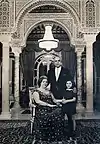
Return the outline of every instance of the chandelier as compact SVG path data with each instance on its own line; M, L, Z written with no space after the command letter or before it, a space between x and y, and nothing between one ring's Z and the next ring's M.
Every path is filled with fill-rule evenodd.
M38 40L39 44L40 49L41 48L44 48L49 51L50 50L53 48L57 48L58 46L59 39L58 41L58 39L54 39L52 32L52 26L50 25L46 25L45 28L45 33L43 39Z

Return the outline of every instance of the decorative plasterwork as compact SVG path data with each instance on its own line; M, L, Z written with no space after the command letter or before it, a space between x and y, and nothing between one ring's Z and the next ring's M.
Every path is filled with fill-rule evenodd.
M16 26L19 27L21 22L22 22L22 20L26 13L27 13L32 9L40 6L47 5L48 2L49 4L50 5L54 5L60 7L61 7L65 10L69 11L69 12L72 16L74 20L74 21L78 26L79 22L79 18L77 14L70 5L66 3L59 0L40 0L42 1L38 0L34 0L36 1L32 1L24 6L21 10L17 16L16 22Z
M17 51L17 49L21 49L21 40L19 39L15 39L17 40L12 39L10 43L10 47L13 49L14 47Z
M78 52L82 53L84 50L84 46L85 48L86 43L82 37L82 39L80 38L81 39L76 39L75 42L75 48L76 52Z
M8 43L8 45L11 39L11 33L9 32L0 32L0 42L4 43L2 42L7 43Z
M96 5L96 26L99 27L100 27L100 1L97 0L95 1Z
M15 0L11 0L10 3L10 26L13 27L14 26L15 18Z
M22 8L23 7L28 3L33 0L13 0L16 1L16 16L17 16L19 12Z
M13 39L17 39L20 38L20 34L19 31L16 31L12 33L12 37Z
M81 6L82 10L81 8L82 13L81 18L81 24L83 28L85 25L85 20L86 22L85 18L86 20L85 16L86 18L85 7L85 1L83 0L81 2L82 8Z
M70 19L55 19L51 20L53 19L49 20L51 19L47 20L47 18L45 22L45 20L40 21L42 20L39 21L39 19L35 19L28 21L30 20L24 20L24 36L25 38L24 41L25 44L27 37L31 31L32 30L40 23L44 23L48 21L51 21L49 22L54 23L62 27L68 35L70 39L70 42L72 37L73 37L73 19L69 18Z
M93 1L87 1L86 4L86 27L95 27L95 5Z
M80 31L85 34L96 34L100 32L100 28L93 28L89 27L91 28L81 28Z
M9 1L5 0L7 1L3 0L0 2L0 27L5 28L5 27L9 27Z
M69 13L63 14L58 14L54 13L53 15L50 13L46 13L45 15L40 13L35 13L37 14L27 14L24 19L24 35L28 29L33 25L35 25L35 23L39 23L40 21L43 22L48 21L48 17L49 18L49 22L52 21L50 22L55 22L55 20L57 24L57 21L64 24L70 32L72 35L73 33L73 25L74 21L70 14ZM66 27L65 30L66 32Z
M78 15L79 13L79 0L74 1L76 0L71 1L69 0L68 2L73 8L76 12ZM66 3L66 0L65 1Z
M45 6L37 7L37 8L30 11L29 13L65 13L67 12L63 9L59 7L57 7L54 5L43 5Z
M56 18L63 19L61 18L65 19L69 18L73 18L70 13L68 12L66 13L52 13L54 14L50 13L44 13L46 14L42 13L27 13L24 18L27 19L40 19L49 18L47 17L52 18ZM73 19L73 20L74 20L75 19Z

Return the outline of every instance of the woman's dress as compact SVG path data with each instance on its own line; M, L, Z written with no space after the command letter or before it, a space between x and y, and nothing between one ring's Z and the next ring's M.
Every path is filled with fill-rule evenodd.
M39 140L52 141L61 140L63 136L63 119L62 112L60 107L56 107L52 108L47 106L43 106L36 104L36 109L35 120L34 125L35 123L35 129L36 139ZM44 93L39 91L38 89L37 91L39 94L40 100L44 102L46 102L50 104L54 104L52 100L51 94L44 94Z

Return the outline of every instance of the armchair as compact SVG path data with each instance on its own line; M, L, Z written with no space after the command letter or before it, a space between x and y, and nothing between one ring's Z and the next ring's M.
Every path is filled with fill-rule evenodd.
M30 99L29 104L31 115L31 121L30 119L31 123L31 135L33 133L33 129L35 116L35 111L36 105L34 104L34 100L32 98L33 93L35 88L33 87L29 87L29 101Z

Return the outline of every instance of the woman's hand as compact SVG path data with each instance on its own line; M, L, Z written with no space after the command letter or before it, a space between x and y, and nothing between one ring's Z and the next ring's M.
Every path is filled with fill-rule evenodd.
M62 99L62 103L65 104L67 103L76 101L76 98L74 96L73 99L65 100L67 99Z
M56 104L58 107L62 107L62 104L61 103L57 103Z
M47 105L52 108L53 107L57 107L57 105L53 105L49 104Z

